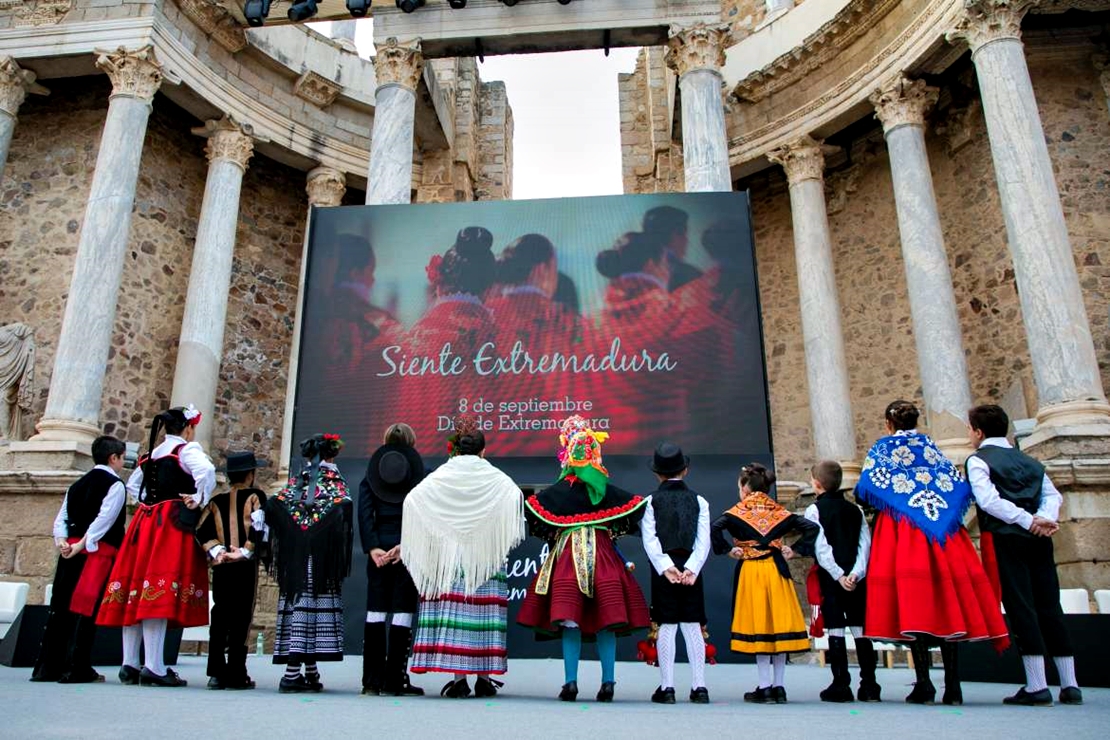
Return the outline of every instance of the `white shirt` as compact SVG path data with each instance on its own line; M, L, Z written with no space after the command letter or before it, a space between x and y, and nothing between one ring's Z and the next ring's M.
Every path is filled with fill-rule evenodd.
M1015 524L1027 530L1032 527L1034 516L1001 496L990 478L990 470L986 461L976 455L968 458L967 464L968 476L976 504L981 510L1006 523ZM1036 515L1054 522L1057 521L1062 500L1062 496L1046 474L1043 479L1041 500ZM993 446L1004 448L1013 448L1006 438L986 438L979 447Z
M89 526L85 536L85 549L89 552L96 552L98 548L98 542L109 530L122 509L125 499L125 488L117 473L108 466L104 465L97 465L93 468L109 473L117 479L105 496L97 516ZM58 538L69 538L67 520L68 490L53 524L53 537Z
M815 545L816 559L820 567L827 571L835 581L846 575L854 575L857 581L866 577L871 541L870 531L864 516L861 520L860 532L855 563L850 574L845 574L844 570L837 564L832 548L826 537L822 527L817 537ZM819 511L816 504L811 504L805 511L805 518L821 526ZM864 512L860 508L861 518Z
M667 570L675 566L671 557L664 552L657 534L655 517L651 497L648 497L643 518L640 525L644 549L657 573L661 575ZM697 496L699 511L697 529L693 549L684 566L684 570L688 570L697 576L705 563L710 551L710 514L708 502L702 496Z
M214 466L198 442L186 442L183 438L176 435L167 434L163 442L155 447L150 456L153 461L169 455L177 446L184 445L178 454L182 468L193 477L198 492L191 497L201 506L207 505L216 484ZM126 487L131 501L138 502L140 489L143 478L142 468L136 468L128 479Z

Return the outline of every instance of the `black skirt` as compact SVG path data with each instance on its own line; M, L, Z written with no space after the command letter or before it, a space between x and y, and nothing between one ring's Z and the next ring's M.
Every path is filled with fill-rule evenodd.
M367 594L367 612L402 613L416 613L419 603L419 594L409 573L402 563L392 563L380 568L374 564L373 559L368 559L367 566L368 587Z
M700 573L693 585L689 586L672 583L651 568L651 619L657 624L695 623L705 625L707 620L705 611L703 578ZM688 555L675 554L671 553L672 560L680 571L684 568Z

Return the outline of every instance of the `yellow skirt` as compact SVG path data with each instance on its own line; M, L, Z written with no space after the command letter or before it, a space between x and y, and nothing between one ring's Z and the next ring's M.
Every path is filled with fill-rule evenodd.
M735 652L750 654L769 654L809 651L810 643L799 600L793 582L782 577L772 557L759 560L746 561L741 567L732 623L731 649Z

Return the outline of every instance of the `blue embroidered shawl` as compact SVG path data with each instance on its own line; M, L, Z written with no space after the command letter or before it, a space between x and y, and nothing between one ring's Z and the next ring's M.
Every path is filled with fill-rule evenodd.
M943 542L960 528L972 499L970 487L960 470L939 450L927 435L915 432L903 432L898 434L881 438L871 448L864 462L856 493L860 500L899 519L907 519L932 541Z

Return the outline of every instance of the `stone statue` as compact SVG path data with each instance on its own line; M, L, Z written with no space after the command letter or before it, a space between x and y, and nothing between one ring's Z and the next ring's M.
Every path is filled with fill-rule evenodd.
M14 323L0 327L0 439L22 440L23 412L32 410L34 387L34 357L35 353L34 330L23 323Z

